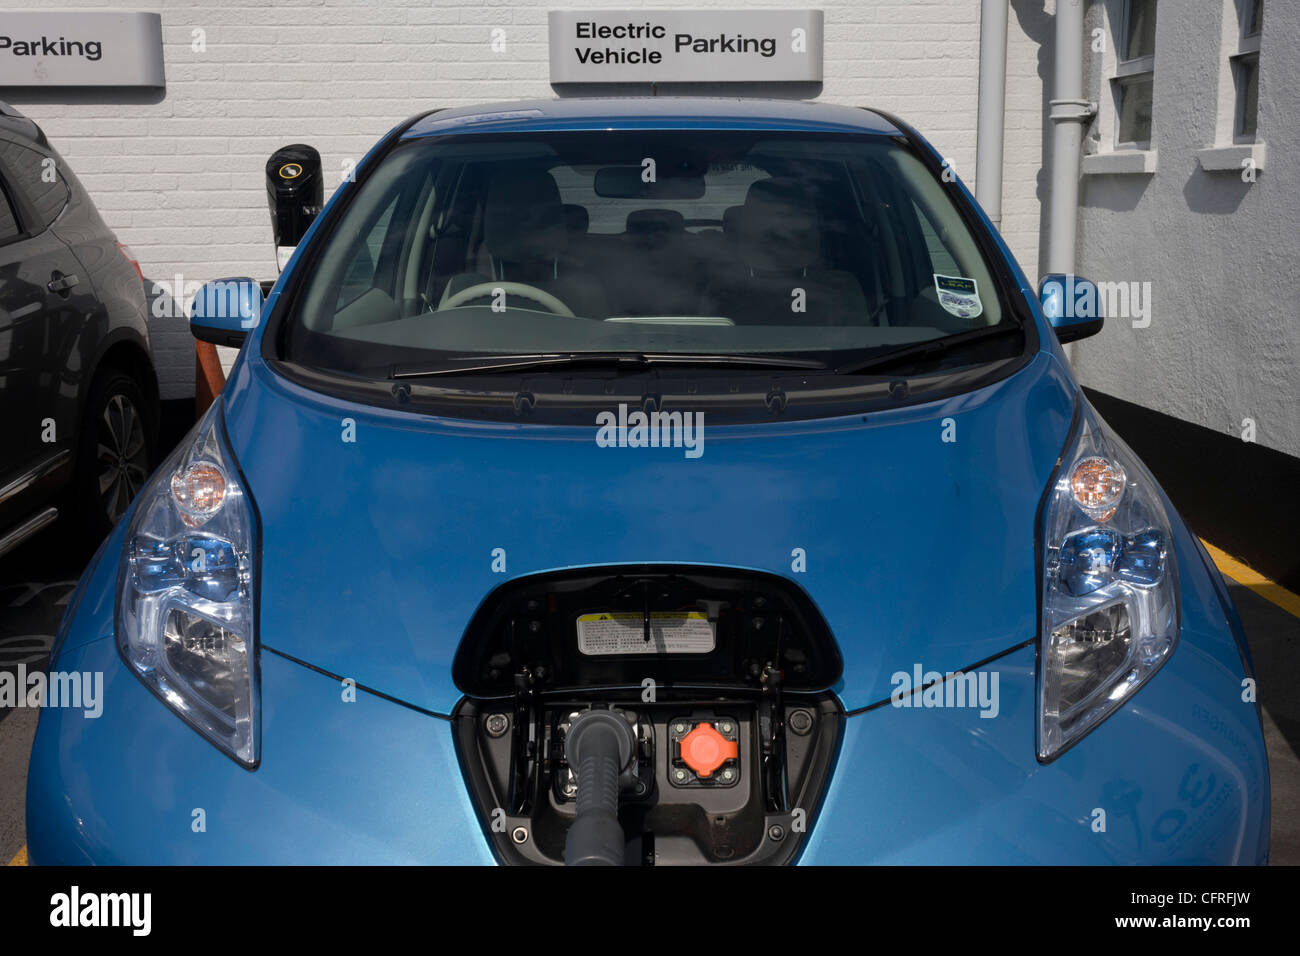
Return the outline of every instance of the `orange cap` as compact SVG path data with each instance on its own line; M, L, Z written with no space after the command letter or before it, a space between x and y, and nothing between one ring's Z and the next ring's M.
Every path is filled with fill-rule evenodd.
M738 746L736 742L726 739L710 723L702 722L683 738L680 743L682 759L700 778L707 778L728 760L738 758Z

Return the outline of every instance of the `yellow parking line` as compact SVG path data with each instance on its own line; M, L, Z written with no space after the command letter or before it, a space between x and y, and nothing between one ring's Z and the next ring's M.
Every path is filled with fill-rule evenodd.
M1249 588L1295 617L1300 618L1300 596L1273 582L1203 539L1201 539L1208 552L1221 572L1240 584Z
M26 845L24 845L8 863L9 866L24 866L28 865Z

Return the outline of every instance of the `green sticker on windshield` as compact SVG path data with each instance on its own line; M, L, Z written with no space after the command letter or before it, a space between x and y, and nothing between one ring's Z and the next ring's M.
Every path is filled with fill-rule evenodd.
M962 319L974 319L982 314L982 305L979 298L976 280L972 278L947 276L934 274L935 286L940 305L949 313Z

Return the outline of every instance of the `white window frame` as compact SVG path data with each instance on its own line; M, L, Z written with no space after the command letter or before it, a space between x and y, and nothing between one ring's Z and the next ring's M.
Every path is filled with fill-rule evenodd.
M1158 154L1154 146L1158 136L1154 97L1151 138L1147 143L1121 141L1119 136L1121 99L1119 84L1126 79L1150 74L1154 84L1155 53L1131 59L1127 58L1127 31L1130 8L1129 0L1103 0L1097 4L1102 16L1101 26L1107 41L1104 46L1097 84L1098 111L1095 130L1096 152L1083 156L1080 172L1085 175L1150 175L1157 171Z
M1257 68L1262 68L1261 46L1262 32L1248 33L1251 13L1255 3L1266 4L1269 0L1223 0L1223 21L1218 68L1219 81L1218 104L1214 144L1197 151L1197 157L1202 169L1209 172L1231 173L1240 176L1248 166L1256 172L1264 170L1267 148L1258 126L1258 112L1256 116L1256 134L1250 135L1240 133L1244 109L1244 90L1239 73L1241 61L1246 58L1256 58Z
M1118 34L1111 33L1117 54L1117 62L1110 80L1116 118L1114 146L1115 150L1150 150L1155 131L1154 110L1154 96L1151 138L1145 141L1125 141L1120 139L1122 91L1123 81L1132 79L1150 77L1154 89L1155 53L1133 58L1128 57L1129 26L1133 0L1122 0ZM1123 58L1118 57L1122 46Z
M1263 9L1264 0L1237 0L1236 6L1239 20L1237 51L1229 57L1229 63L1233 93L1232 139L1234 143L1246 144L1258 141L1258 105L1255 120L1256 132L1244 133L1246 89L1241 79L1241 65L1247 61L1253 61L1255 67L1257 84L1262 30L1254 33L1247 33L1255 8Z

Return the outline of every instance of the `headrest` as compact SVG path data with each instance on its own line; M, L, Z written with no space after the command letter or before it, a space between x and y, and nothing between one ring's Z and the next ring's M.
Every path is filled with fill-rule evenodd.
M563 211L566 229L570 235L578 235L587 234L589 227L589 213L586 207L576 204L563 204Z
M741 256L747 265L755 269L786 272L801 270L818 260L820 253L820 240L817 211L811 196L799 181L784 179L769 179L756 182L749 187L739 223L739 247Z
M666 209L642 209L628 214L625 225L625 232L637 234L652 234L672 232L681 232L685 230L685 218L680 212Z
M738 205L729 207L724 211L722 219L722 226L724 234L734 238L738 237L740 226L740 219L743 212L743 206Z
M512 170L498 175L490 183L485 202L484 217L484 240L488 250L494 257L511 262L526 262L553 258L563 251L566 244L564 207L555 180L544 170L521 171Z

